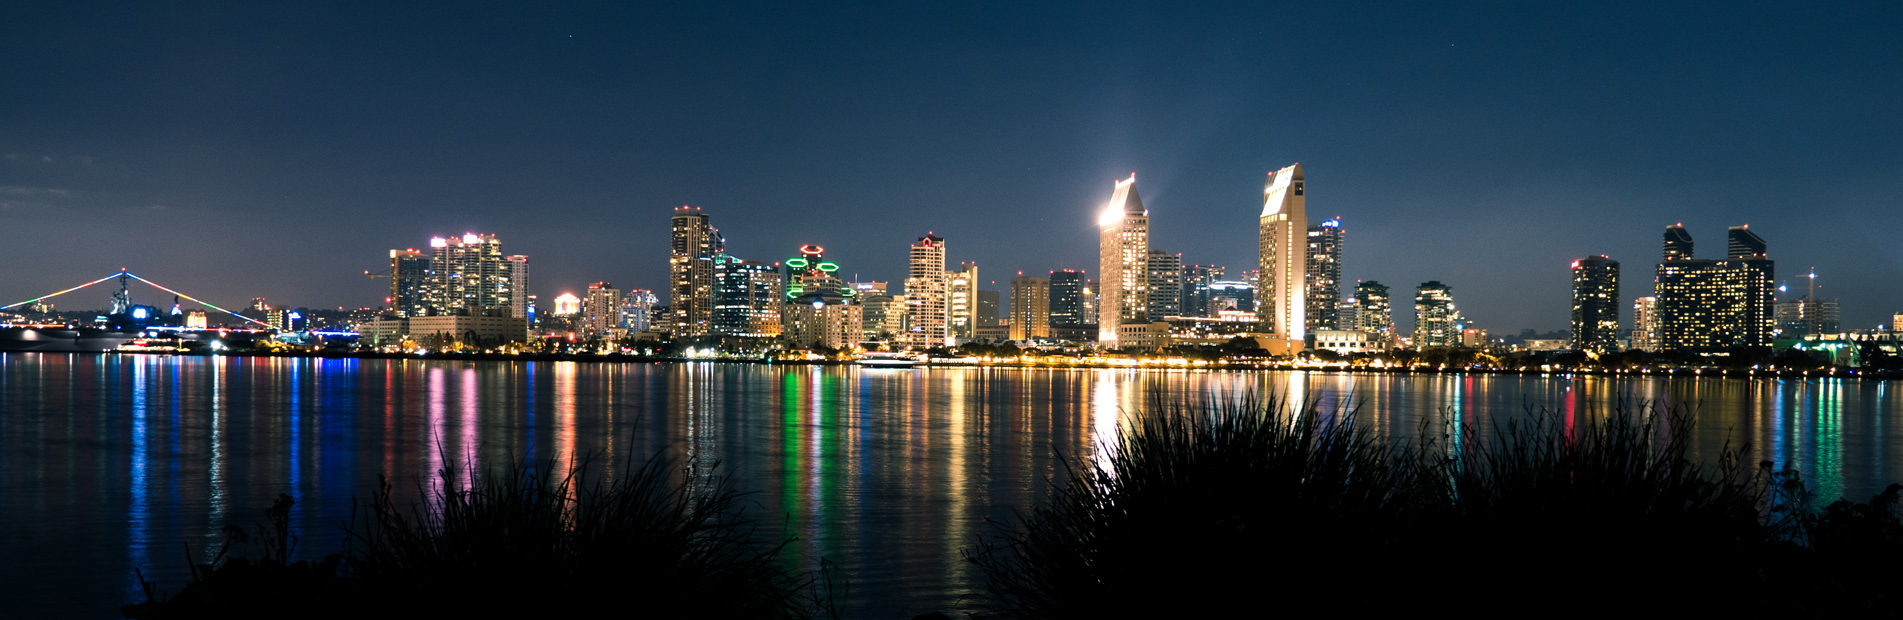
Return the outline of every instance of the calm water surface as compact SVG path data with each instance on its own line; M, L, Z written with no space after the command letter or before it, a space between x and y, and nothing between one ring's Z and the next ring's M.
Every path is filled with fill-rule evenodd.
M1753 446L1748 463L1764 458L1797 465L1823 494L1863 500L1903 474L1903 400L1894 384L1834 379L1776 380L1336 374L1332 373L978 369L866 370L848 367L774 367L757 365L532 363L0 354L0 558L0 615L11 617L117 617L117 606L140 598L134 566L174 591L187 579L182 548L205 549L227 523L250 525L282 491L299 498L292 520L304 555L315 557L339 548L338 524L384 473L406 482L466 457L486 465L525 455L537 461L642 457L664 449L677 458L715 460L746 491L768 534L791 528L799 562L836 561L852 589L845 608L855 618L906 618L935 609L955 616L974 607L969 594L979 578L958 553L997 520L1032 506L1058 469L1052 451L1084 456L1154 394L1232 393L1249 389L1311 395L1327 406L1354 402L1363 421L1398 439L1448 415L1480 432L1533 406L1571 417L1596 416L1624 398L1697 406L1699 458L1714 459L1727 441Z

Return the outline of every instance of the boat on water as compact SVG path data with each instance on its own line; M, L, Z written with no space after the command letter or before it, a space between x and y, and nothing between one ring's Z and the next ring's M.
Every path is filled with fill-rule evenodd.
M184 327L175 302L173 314L167 315L154 306L132 305L123 277L120 290L113 295L111 310L88 324L38 322L0 323L0 352L49 352L58 353L123 351L128 352L199 352L269 337L269 331L249 329L208 329Z
M861 366L873 368L908 368L920 365L920 360L906 353L890 351L868 351L859 355L856 363Z

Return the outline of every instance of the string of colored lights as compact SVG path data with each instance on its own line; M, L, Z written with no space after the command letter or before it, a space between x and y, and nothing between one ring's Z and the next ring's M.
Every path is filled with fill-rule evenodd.
M268 323L247 317L232 311L225 309L183 293L166 287L125 271L126 275L159 289L174 294L202 305L266 327L271 327Z
M125 272L120 272L77 286L44 296L13 304L5 306L0 306L0 310L5 310L24 305L30 304L78 290L118 277Z

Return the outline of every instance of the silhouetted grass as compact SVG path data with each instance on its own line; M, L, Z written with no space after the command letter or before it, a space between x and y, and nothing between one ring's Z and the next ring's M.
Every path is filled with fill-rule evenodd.
M1101 449L1108 455L1094 462L1067 458L1068 473L1046 502L966 552L986 575L985 595L997 614L1026 618L1370 613L1416 613L1436 608L1464 615L1653 614L1676 610L1757 616L1771 611L1798 616L1894 611L1895 568L1869 568L1877 553L1903 550L1903 527L1897 520L1900 486L1869 504L1838 503L1820 513L1810 509L1794 472L1775 477L1766 464L1754 476L1728 448L1711 464L1690 458L1691 416L1632 404L1566 418L1544 412L1495 427L1481 439L1471 428L1422 429L1415 441L1379 442L1350 412L1245 395L1232 399L1153 405Z
M827 609L811 578L788 570L780 555L786 543L761 543L726 477L688 476L688 483L674 483L669 462L657 458L607 475L584 464L565 472L516 464L496 471L443 469L420 502L400 503L387 478L347 525L347 549L318 563L291 563L284 535L257 561L218 558L195 569L194 582L174 597L126 607L128 618L293 616L308 617L636 615L756 618L808 617ZM280 500L281 513L288 513L289 497Z

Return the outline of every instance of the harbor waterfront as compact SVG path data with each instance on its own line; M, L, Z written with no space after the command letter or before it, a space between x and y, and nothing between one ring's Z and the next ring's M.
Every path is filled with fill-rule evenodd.
M292 516L300 556L317 557L341 547L339 524L386 473L411 495L432 471L472 459L480 467L526 458L535 463L616 462L664 451L675 459L714 463L746 492L763 536L794 535L792 562L832 561L851 590L843 604L847 617L904 617L937 610L955 616L978 604L970 595L980 577L958 552L1001 521L1035 504L1062 469L1054 455L1095 458L1098 445L1153 398L1217 397L1253 390L1317 399L1323 410L1348 409L1385 439L1403 440L1451 421L1450 447L1488 437L1496 425L1544 408L1563 423L1606 414L1619 402L1655 402L1696 412L1695 459L1714 461L1726 446L1750 446L1744 465L1766 459L1796 467L1821 497L1862 501L1903 476L1903 429L1890 419L1903 410L1896 383L1852 378L1761 378L1368 373L1189 369L794 366L704 362L644 364L14 353L0 356L0 550L9 557L0 606L21 617L116 615L118 605L142 599L135 570L173 592L187 580L183 548L202 555L226 524L252 525L280 492L298 498Z

